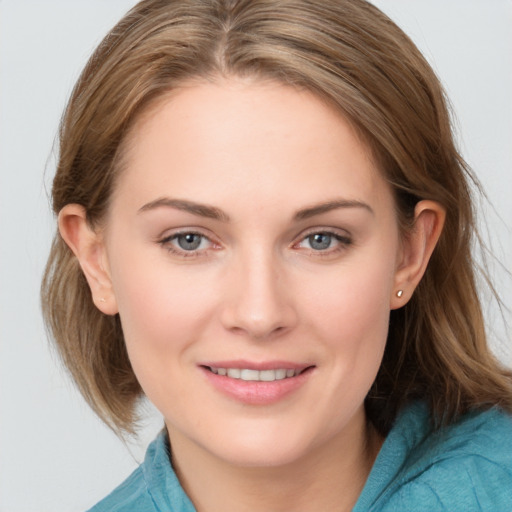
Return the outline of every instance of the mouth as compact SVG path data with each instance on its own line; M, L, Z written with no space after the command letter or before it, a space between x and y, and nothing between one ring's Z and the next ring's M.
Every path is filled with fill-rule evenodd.
M245 381L262 382L272 382L291 378L299 375L311 367L300 369L284 368L260 370L247 368L230 368L222 367L206 366L205 368L216 375L225 376L233 379L237 379Z
M270 405L279 401L296 392L308 382L316 367L315 365L301 365L283 362L255 363L241 361L223 362L218 361L199 365L210 384L218 391L229 398L248 405Z

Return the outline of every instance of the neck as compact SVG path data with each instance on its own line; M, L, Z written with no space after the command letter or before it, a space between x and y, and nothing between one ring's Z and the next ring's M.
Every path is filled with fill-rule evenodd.
M249 467L234 465L211 454L177 432L170 430L174 468L182 485L196 507L197 512L260 512L271 510L275 512L316 512L320 510L348 511L352 509L364 485L383 440L372 427L366 424L363 413L363 420L346 432L313 449L299 460L281 466Z

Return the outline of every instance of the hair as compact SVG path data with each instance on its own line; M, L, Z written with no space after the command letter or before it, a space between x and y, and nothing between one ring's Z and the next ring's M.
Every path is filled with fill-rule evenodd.
M107 210L122 158L123 142L140 114L168 93L193 79L215 80L221 77L244 77L275 81L308 90L340 111L366 143L395 194L398 222L404 237L412 227L415 203L424 198L436 201L446 209L445 225L426 272L409 303L391 312L388 338L382 365L364 404L370 421L385 435L402 405L417 399L427 401L436 425L453 422L464 412L498 406L512 412L512 373L500 366L489 350L476 284L476 266L470 250L477 234L470 187L476 182L455 147L447 102L438 78L412 41L376 7L363 0L144 0L134 7L101 42L79 78L61 122L59 159L52 191L54 213L72 202L84 206L90 226L99 226ZM42 302L46 324L70 373L90 406L117 434L133 433L137 417L137 401L144 395L129 362L118 315L106 316L93 305L90 290L76 258L57 232L54 239L42 285Z

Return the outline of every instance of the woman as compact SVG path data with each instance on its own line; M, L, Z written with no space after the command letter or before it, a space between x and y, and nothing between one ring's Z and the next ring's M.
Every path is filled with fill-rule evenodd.
M150 447L142 467L93 510L507 510L511 478L512 379L488 352L470 250L474 228L467 170L453 144L447 107L437 78L411 41L375 7L363 1L145 1L138 4L107 36L87 65L70 100L62 125L60 159L52 195L60 223L42 288L46 317L65 362L86 399L103 420L120 434L133 432L137 400L146 395L163 414L166 429Z

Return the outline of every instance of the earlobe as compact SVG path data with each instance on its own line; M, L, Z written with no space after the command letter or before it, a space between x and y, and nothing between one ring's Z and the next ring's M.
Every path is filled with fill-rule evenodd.
M88 223L85 208L77 204L68 204L59 212L58 221L59 231L63 239L77 258L91 290L92 298L97 308L105 314L113 315L118 312L116 300L113 291L103 240L101 233L93 229Z
M395 275L394 289L390 301L390 309L396 309L402 307L409 301L414 291L424 274L431 256L442 232L446 215L445 209L438 202L427 200L422 200L415 206L415 217L413 230L404 237L403 246Z

